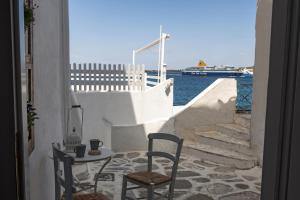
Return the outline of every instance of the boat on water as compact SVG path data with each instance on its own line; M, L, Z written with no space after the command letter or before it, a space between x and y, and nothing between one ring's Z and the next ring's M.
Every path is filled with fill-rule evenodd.
M186 75L203 76L249 76L251 75L242 71L233 71L225 70L227 71L215 70L204 70L194 71L190 71L184 70L183 72L182 70L182 75Z
M205 62L201 60L200 60L197 66L188 68L182 71L182 75L202 76L212 76L231 77L243 77L247 76L248 77L253 75L253 72L245 68L244 69L227 66L221 66L219 67L215 66L211 67L207 66Z

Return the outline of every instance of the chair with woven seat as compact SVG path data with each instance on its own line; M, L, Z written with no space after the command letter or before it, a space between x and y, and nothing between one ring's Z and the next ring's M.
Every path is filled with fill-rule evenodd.
M130 190L142 188L147 188L147 196L143 199L154 200L154 195L165 198L169 200L172 200L174 195L174 189L177 170L179 160L183 143L183 139L171 134L163 133L153 133L148 135L148 139L149 139L147 156L148 156L148 171L137 172L131 173L123 176L123 180L122 193L121 200L132 199L131 197L126 196L127 191ZM173 161L171 176L165 175L152 171L152 157L161 157L166 158ZM166 152L158 151L153 151L153 146L154 140L165 140L174 142L177 146L175 155ZM163 187L169 185L167 194L161 194L155 191L155 189ZM127 188L128 182L132 183L134 186ZM138 199L142 199L144 198L140 198Z
M53 154L54 165L55 181L55 200L109 200L109 198L102 194L101 193L97 193L83 194L76 193L76 189L74 185L73 178L72 170L72 166L74 163L74 158L71 156L60 150L60 148L59 144L52 144ZM62 196L61 190L62 186L64 188L64 192ZM63 169L64 170L60 169L61 164L62 162Z

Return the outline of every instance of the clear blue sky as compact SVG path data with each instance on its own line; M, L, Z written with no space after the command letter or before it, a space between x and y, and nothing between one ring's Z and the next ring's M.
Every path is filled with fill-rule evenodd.
M195 66L200 59L205 60L209 66L218 65L249 66L253 65L254 61L255 39L256 0L70 0L70 34L71 62L127 63L131 63L132 55L132 50L141 47L146 44L159 37L159 25L163 25L164 32L171 34L171 39L167 41L166 48L166 63L171 68L182 68L190 66ZM138 56L137 62L152 66L157 64L158 56L158 49L154 48Z

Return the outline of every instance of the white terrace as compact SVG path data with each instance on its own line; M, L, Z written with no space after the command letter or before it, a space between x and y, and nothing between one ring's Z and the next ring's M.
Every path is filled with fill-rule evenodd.
M152 132L164 132L176 134L185 139L182 165L178 173L182 175L178 184L185 183L188 174L184 171L192 171L195 176L190 177L191 188L182 188L187 186L183 184L177 188L177 192L183 192L186 199L214 199L218 198L227 199L258 199L260 187L259 176L247 175L248 169L262 163L262 155L267 86L268 60L271 13L271 6L268 0L258 1L257 9L256 40L256 55L254 79L254 92L252 118L247 115L237 115L235 104L237 92L235 79L218 79L185 106L178 108L173 106L173 80L166 80L164 63L160 58L159 65L159 77L147 77L143 66L135 63L131 65L97 64L83 64L69 65L69 42L68 1L48 0L41 0L39 6L35 13L34 34L30 36L32 40L29 66L26 70L34 75L34 81L30 82L34 99L34 104L40 117L34 128L33 147L25 157L26 182L29 186L30 199L35 200L43 199L47 200L54 199L54 186L53 163L48 157L52 142L62 142L68 135L68 130L78 130L83 125L82 138L82 143L87 143L90 138L98 138L103 140L105 145L113 150L116 154L111 164L115 171L118 164L133 170L144 163L142 152L147 149L147 135ZM67 120L70 106L80 104L84 110L83 124L80 121L80 114L73 113L69 125ZM164 165L163 161L156 161L159 170L167 172ZM103 182L103 189L108 191L113 187L107 182ZM249 194L251 197L240 198L237 193ZM114 182L116 191L120 184ZM24 135L24 141L28 140L28 135ZM115 174L126 172L126 169ZM242 168L242 174L238 174ZM167 146L163 144L162 148ZM92 167L98 164L94 163Z

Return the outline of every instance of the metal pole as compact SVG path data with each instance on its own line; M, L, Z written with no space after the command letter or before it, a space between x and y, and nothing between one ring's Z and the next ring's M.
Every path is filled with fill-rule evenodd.
M158 83L161 82L161 69L160 71L161 67L161 59L162 59L161 55L162 49L161 50L162 44L162 25L160 25L160 30L159 45L159 52L158 67L158 71L157 69L158 76L157 74L158 78L157 81Z
M133 50L132 59L132 64L135 65L135 50Z
M164 65L165 48L165 44L166 34L163 33L162 35L161 44L161 58L160 62L161 60L160 67L160 82L163 82L165 79L164 68L163 64Z

